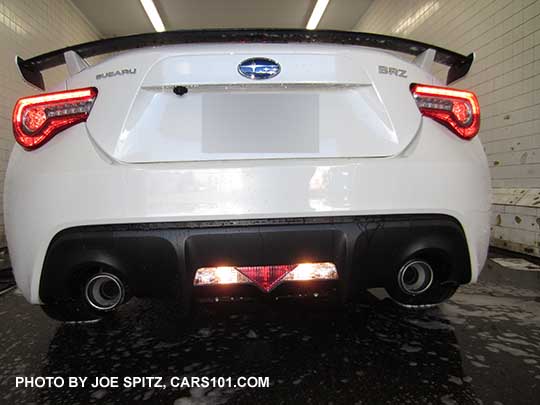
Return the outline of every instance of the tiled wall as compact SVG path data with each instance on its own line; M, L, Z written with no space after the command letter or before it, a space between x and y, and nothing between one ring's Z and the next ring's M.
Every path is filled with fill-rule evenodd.
M407 37L454 50L466 54L474 51L477 59L467 77L455 83L456 87L472 89L478 94L481 106L482 119L480 136L485 148L491 168L492 182L495 191L492 240L492 244L540 256L540 221L538 217L540 205L540 196L537 190L540 186L540 0L375 0L357 25L355 30ZM533 198L507 198L513 195L527 195ZM445 71L439 67L438 75L445 76Z
M11 114L14 103L19 97L36 93L33 89L24 83L16 70L14 60L16 55L26 58L70 45L97 39L101 36L87 21L69 0L0 0L0 179L0 208L3 200L4 178L10 151L14 142L11 127ZM64 67L59 67L46 72L44 76L47 87L61 81L67 73ZM0 211L0 247L5 245L3 207Z

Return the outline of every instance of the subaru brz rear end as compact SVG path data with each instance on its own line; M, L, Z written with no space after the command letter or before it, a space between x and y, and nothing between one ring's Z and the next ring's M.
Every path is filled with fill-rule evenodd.
M480 111L475 94L441 84L430 72L433 62L449 66L448 82L466 75L474 58L418 42L371 34L329 31L277 30L228 30L224 31L180 31L109 39L75 46L17 62L21 74L30 83L43 89L41 71L66 62L71 77L51 91L19 100L14 108L13 129L17 143L11 154L5 186L5 219L9 250L18 286L29 302L40 305L54 318L65 320L94 319L113 310L133 296L175 299L180 310L185 310L194 296L303 295L334 288L345 301L367 288L384 287L395 301L406 306L434 305L450 297L460 284L476 281L486 258L489 238L490 182L487 162L479 139ZM83 58L118 51L123 51L91 67Z

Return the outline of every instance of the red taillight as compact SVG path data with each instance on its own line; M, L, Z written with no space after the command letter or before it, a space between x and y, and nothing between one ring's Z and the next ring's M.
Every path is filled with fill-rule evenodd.
M59 132L75 124L86 121L97 95L97 89L92 87L33 96L19 99L16 104L13 113L13 129L16 141L26 149L35 149L43 144Z
M422 114L436 120L446 126L463 139L471 139L478 133L480 126L480 108L476 96L473 92L429 85L413 84L411 87L411 91Z
M272 266L259 266L237 267L236 269L249 279L262 288L264 291L268 292L274 287L291 271L297 266L295 265L276 265Z

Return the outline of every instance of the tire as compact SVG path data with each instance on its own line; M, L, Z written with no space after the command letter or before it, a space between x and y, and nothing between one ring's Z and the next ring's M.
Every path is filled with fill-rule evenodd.
M64 302L60 303L57 303L42 305L41 308L48 317L55 320L63 322L84 322L101 320L105 314L97 312L88 306L84 304L73 302Z

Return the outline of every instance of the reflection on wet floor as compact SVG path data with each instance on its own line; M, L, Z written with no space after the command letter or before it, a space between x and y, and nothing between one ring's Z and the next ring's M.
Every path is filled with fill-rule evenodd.
M540 389L540 281L531 277L530 288L525 288L519 283L501 283L497 277L487 278L479 284L463 287L453 299L439 308L416 312L400 309L389 301L368 297L363 304L345 309L309 302L294 302L280 305L256 304L201 306L190 321L177 319L172 308L153 302L132 300L112 318L100 323L81 325L64 325L50 320L37 308L28 306L21 296L13 292L0 297L0 337L4 349L0 355L0 403L118 403L209 404L232 403L297 403L370 404L391 403L476 404L521 404L538 403ZM166 380L173 376L269 376L271 384L270 388L250 389L227 388L221 389L74 389L29 389L15 388L14 376L162 376Z

